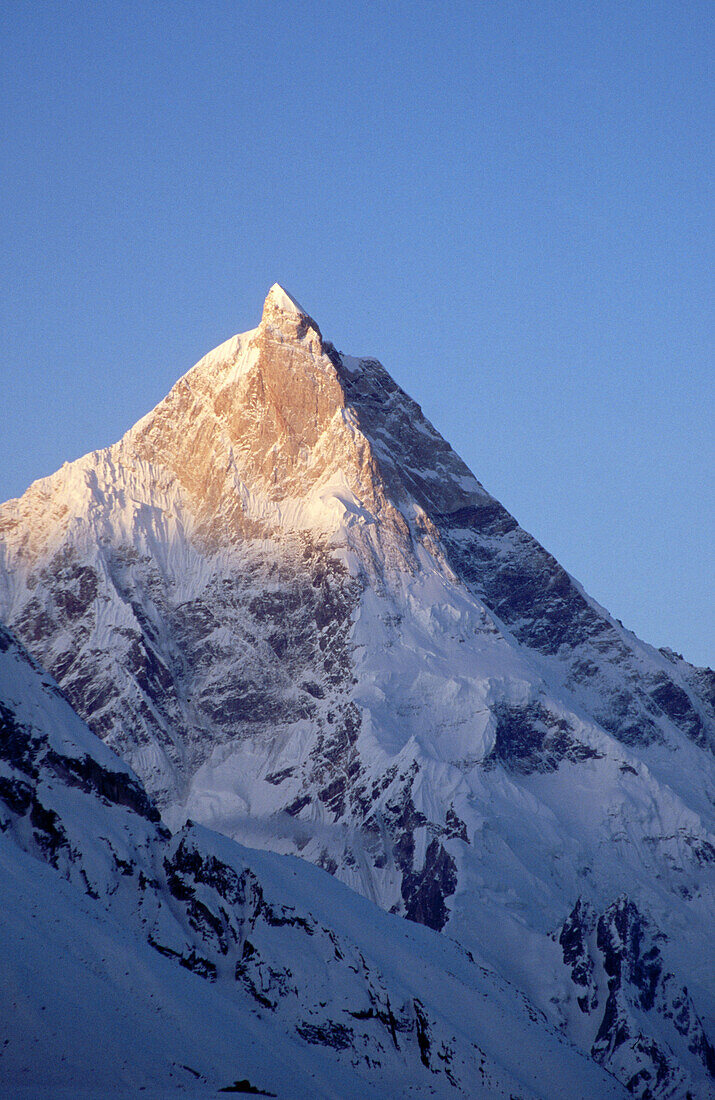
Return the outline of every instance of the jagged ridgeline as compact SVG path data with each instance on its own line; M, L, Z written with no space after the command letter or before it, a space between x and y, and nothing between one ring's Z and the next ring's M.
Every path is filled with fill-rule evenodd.
M191 818L244 843L296 855L320 866L384 909L453 936L528 995L550 1020L641 1097L673 1095L707 1073L709 1046L697 1028L713 1018L713 981L701 964L712 948L712 817L715 678L641 642L594 601L482 486L378 361L340 354L292 297L274 285L257 328L227 341L200 361L118 444L72 463L0 507L0 616L53 676L89 727L133 767L171 829ZM643 989L638 958L616 968L611 928L630 927L623 943L658 945L658 993ZM561 937L576 912L586 914L577 970ZM588 958L595 977L581 987Z

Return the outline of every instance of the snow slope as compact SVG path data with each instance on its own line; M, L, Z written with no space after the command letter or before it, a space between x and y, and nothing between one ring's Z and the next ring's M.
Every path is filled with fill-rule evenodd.
M321 871L293 858L250 851L192 824L171 837L131 771L87 730L50 679L33 663L4 629L0 629L0 980L0 1090L4 1097L16 1097L209 1096L239 1080L284 1099L426 1096L618 1097L625 1094L615 1081L565 1042L517 991L480 966L447 937L387 915Z
M695 1018L713 1025L715 980L707 966L714 915L712 810L715 680L670 652L653 650L615 622L485 490L377 361L340 355L286 291L273 287L257 329L231 339L203 359L118 444L72 463L0 507L0 615L58 681L89 726L132 765L174 829L189 817L240 841L311 860L386 909L450 934L525 992L560 1028L640 1095L673 1095L706 1072L707 1050L683 1016L684 986ZM586 914L576 974L563 940L577 913ZM659 976L652 991L634 952L657 944ZM581 991L582 970L601 974L586 998ZM619 955L612 943L615 926L629 943Z

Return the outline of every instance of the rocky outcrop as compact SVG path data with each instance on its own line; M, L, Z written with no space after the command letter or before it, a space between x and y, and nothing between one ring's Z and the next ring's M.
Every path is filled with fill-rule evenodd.
M581 743L574 735L574 729L568 720L549 711L536 702L522 707L502 705L495 706L496 725L494 747L484 761L485 767L492 767L499 763L512 772L526 775L538 772L554 772L565 762L578 763L585 760L602 758L602 754L587 744Z
M593 1058L623 1080L629 1092L640 1100L654 1100L667 1097L706 1096L715 1085L715 1051L709 1041L686 988L680 985L672 972L667 969L662 951L667 949L667 940L625 894L612 903L600 916L580 898L557 936L576 990L579 1010L597 1023L591 1050Z

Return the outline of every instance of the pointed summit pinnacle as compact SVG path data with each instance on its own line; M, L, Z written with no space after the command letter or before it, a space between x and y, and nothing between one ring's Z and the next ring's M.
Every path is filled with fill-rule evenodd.
M264 315L268 309L290 314L307 317L307 313L293 297L278 283L274 283L270 289L264 303Z
M270 288L264 304L261 325L263 329L270 328L279 330L284 336L302 338L312 330L320 340L320 330L316 323L290 294L280 284L276 283Z

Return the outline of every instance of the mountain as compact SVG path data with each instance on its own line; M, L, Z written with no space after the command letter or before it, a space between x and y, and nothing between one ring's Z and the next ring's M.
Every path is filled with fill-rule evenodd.
M257 329L231 339L205 357L118 444L75 461L0 507L0 616L52 675L88 726L131 765L173 830L190 818L247 845L302 856L387 910L446 933L526 994L550 1021L642 1098L705 1094L713 1055L700 1024L713 1025L715 981L702 961L711 958L715 717L715 675L642 643L599 606L482 486L378 362L340 354L290 295L274 285Z
M322 871L294 858L250 851L188 822L172 837L133 773L85 727L57 686L0 627L0 988L0 1077L3 1097L216 1096L219 1092L247 1092L293 1100L332 1097L350 1098L495 1096L547 1097L625 1097L617 1082L567 1043L515 989L482 967L449 938L384 913Z

